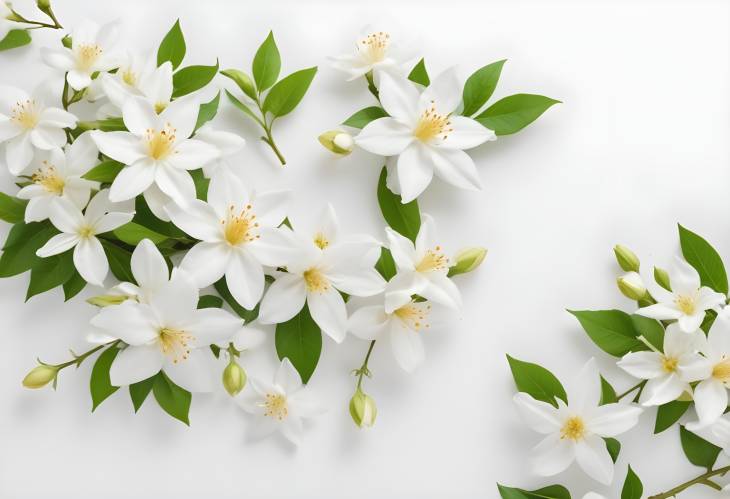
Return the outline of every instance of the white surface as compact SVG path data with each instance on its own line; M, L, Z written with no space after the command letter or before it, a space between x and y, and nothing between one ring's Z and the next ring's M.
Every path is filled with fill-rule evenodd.
M250 124L226 102L217 123L226 123L250 140L242 161L259 186L287 185L297 188L295 216L307 216L329 198L348 229L381 235L382 225L374 192L381 160L361 152L336 162L319 146L315 136L371 102L362 82L344 83L341 75L328 68L324 57L348 51L362 24L387 19L400 21L394 35L418 38L432 75L459 61L465 74L489 62L508 57L496 97L518 92L541 93L564 101L523 132L486 145L474 152L485 186L483 193L465 193L436 183L422 196L422 209L435 217L447 249L479 244L489 247L489 257L480 272L459 280L465 300L463 320L448 332L427 337L427 364L411 377L398 370L387 348L376 345L365 389L375 397L381 410L373 431L358 431L351 423L346 406L355 383L349 371L359 365L368 344L351 338L338 348L326 338L322 361L310 384L331 410L309 427L304 443L297 451L275 439L247 442L245 415L222 394L194 397L190 429L164 415L150 399L136 416L127 395L120 391L91 415L87 384L90 364L62 373L59 390L25 391L19 382L38 356L47 361L63 360L67 346L78 346L93 309L78 298L65 306L58 291L23 302L28 275L0 281L2 332L0 395L0 498L193 497L412 498L497 498L495 481L528 487L558 482L570 484L575 498L592 489L616 498L629 461L654 494L701 472L683 459L675 430L652 439L653 411L643 416L640 426L625 437L614 486L605 490L575 470L550 479L529 476L524 460L539 437L521 424L510 401L514 390L504 353L541 363L563 378L571 377L589 356L596 355L605 375L620 388L631 386L606 355L595 349L565 309L630 307L615 289L611 245L620 241L635 249L646 262L664 263L677 248L676 221L708 237L724 255L730 255L728 227L730 51L727 2L457 2L263 2L257 8L249 2L87 2L64 0L55 9L67 27L88 16L99 21L122 18L131 47L154 47L179 15L188 43L187 63L209 64L219 56L222 67L247 67L260 41L273 27L283 58L284 73L317 63L321 69L310 92L296 112L277 123L277 138L290 163L285 170L278 167ZM38 47L56 42L57 33L38 33L32 48L0 55L1 81L29 87L52 71L39 64ZM272 343L245 359L250 375L268 375L275 355ZM708 497L710 489L696 489L681 496L686 499ZM4 174L1 187L11 191L11 178Z

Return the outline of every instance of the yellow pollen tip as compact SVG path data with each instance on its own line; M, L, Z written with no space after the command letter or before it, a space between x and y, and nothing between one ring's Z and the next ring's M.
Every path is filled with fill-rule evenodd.
M319 248L323 250L328 247L330 243L326 237L320 232L315 235L314 240L314 244Z
M136 86L137 80L137 75L130 69L128 69L122 72L122 80L128 85L133 87Z
M682 295L675 298L675 303L678 308L682 312L687 315L693 315L696 309L695 297L686 295Z
M390 42L390 35L381 31L382 32L372 33L361 39L358 45L358 50L370 64L375 64L381 62L386 58L389 44Z
M264 415L280 421L284 419L288 416L288 409L286 396L276 393L266 393L265 399L261 405L264 409Z
M566 440L566 438L577 442L582 439L585 435L586 431L585 424L581 418L577 416L573 416L566 421L561 429L561 438Z
M393 313L408 327L414 331L420 331L424 329L428 329L430 325L428 322L428 316L431 310L431 304L411 302L397 309Z
M229 208L225 218L222 222L225 240L231 245L236 246L254 241L260 237L255 231L259 227L259 223L255 220L256 216L252 211L252 205L248 204L238 213L235 212L236 208L232 204Z
M39 118L39 113L34 100L30 99L23 101L18 101L11 109L9 118L22 128L26 130L33 129L38 124Z
M413 134L416 138L423 142L429 142L436 138L439 138L444 141L452 131L449 114L443 115L438 113L433 101L430 107L423 111L415 128Z
M173 152L173 148L176 140L176 129L167 124L162 130L158 130L148 129L146 133L146 137L148 149L148 153L150 157L156 160L163 160Z
M448 258L443 253L440 246L437 246L433 249L428 249L420 262L415 266L415 271L425 273L440 270L448 269Z
M60 176L54 165L51 164L44 160L41 167L37 171L32 174L31 179L34 183L43 187L48 192L59 195L63 194L65 183L65 179Z
M323 293L329 289L330 285L329 281L323 273L318 268L311 268L303 272L303 277L308 290L312 292Z

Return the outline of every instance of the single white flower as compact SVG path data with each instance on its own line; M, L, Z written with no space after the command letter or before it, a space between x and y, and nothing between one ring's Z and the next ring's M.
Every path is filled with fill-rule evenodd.
M238 178L226 175L217 175L210 181L206 202L195 199L188 202L184 207L171 202L166 208L173 223L188 234L201 241L187 252L179 266L193 276L200 288L211 285L225 275L227 284L233 296L244 308L253 309L262 297L265 281L264 266L276 267L285 264L295 251L295 238L289 229L278 228L285 218L290 196L290 191L274 191L255 193L248 191Z
M412 295L418 295L431 301L455 309L459 309L461 305L461 298L458 288L448 276L449 266L449 258L445 255L441 246L435 242L435 225L431 216L423 214L421 226L418 234L415 243L389 228L386 229L390 250L397 268L398 273L388 282L385 291L385 310L389 313L410 300Z
M113 230L129 222L133 218L134 212L124 212L112 211L113 205L109 201L108 190L102 190L93 197L83 213L79 208L66 198L60 197L53 199L49 218L51 222L62 233L52 237L44 246L37 250L36 254L41 257L47 257L65 252L73 248L73 262L80 275L89 283L101 286L108 272L109 266L106 255L97 235Z
M540 476L551 476L566 470L575 460L585 473L601 483L608 484L612 481L614 470L613 463L603 438L612 437L624 433L636 425L642 409L633 405L617 403L600 405L601 391L599 373L594 359L590 359L574 379L574 389L569 390L567 406L562 400L558 400L558 408L548 403L536 400L522 391L514 396L514 400L527 425L537 432L547 436L533 449L532 468Z
M304 308L306 302L313 319L324 332L339 343L344 339L347 331L347 311L341 292L356 296L372 296L383 291L386 282L374 268L380 253L380 246L375 240L366 236L339 237L339 228L333 208L329 205L320 219L318 228L297 232L297 250L294 257L286 265L287 272L278 274L274 283L270 286L261 303L259 321L264 324L282 323L292 318Z
M646 406L661 405L676 400L683 392L693 392L689 383L700 380L706 375L707 365L706 359L698 353L699 348L703 345L704 335L700 330L690 334L682 332L677 323L673 323L668 326L664 337L663 352L656 351L632 352L624 356L617 364L631 375L640 379L648 380L642 392L641 399L642 404Z
M208 163L203 166L203 172L206 178L211 178L219 171L225 171L230 173L231 167L227 159L235 155L242 150L246 143L244 138L234 133L215 129L209 123L205 123L196 133L197 138L215 146L219 151L219 157Z
M706 310L713 309L725 304L726 296L702 285L697 271L681 257L676 257L668 272L672 291L668 291L650 279L646 284L651 294L658 303L646 307L640 308L636 313L643 316L660 320L678 320L680 329L686 333L693 333L698 329L704 319Z
M123 106L123 120L129 132L121 131L108 132L92 131L92 136L103 154L126 165L117 176L111 186L110 199L117 201L131 199L144 192L149 204L148 188L154 183L164 193L180 204L195 198L195 185L187 170L195 169L217 157L219 153L215 147L202 141L190 138L196 123L199 109L196 100L188 98L175 100L158 115L150 103L140 97L130 97Z
M67 140L64 128L75 128L77 119L74 115L57 107L47 106L47 90L44 84L40 84L34 91L32 96L17 88L6 86L0 86L0 144L5 142L5 161L11 174L19 176L31 162L36 151L40 150L47 151L57 148L63 147Z
M386 74L381 75L380 100L383 107L390 116L374 120L367 125L355 139L359 146L371 152L385 156L398 156L394 169L392 161L387 174L395 179L404 204L420 195L430 183L434 173L443 180L457 187L468 189L480 189L481 183L474 162L464 150L473 148L487 141L496 139L496 133L470 118L453 114L461 102L462 90L454 70L450 69L443 73L421 94L407 78L394 78Z
M151 104L157 113L161 113L171 102L173 89L173 70L171 62L167 61L158 67L153 56L144 57L134 54L128 54L115 73L104 73L99 77L101 88L114 108L121 112L127 99L134 96L142 97ZM112 114L110 109L105 114Z
M252 390L245 390L236 400L245 411L257 417L257 423L253 431L255 436L264 437L278 431L291 442L296 445L300 443L303 432L303 419L311 418L321 412L302 383L300 376L288 358L283 358L272 382L266 382L253 378L251 382Z
M352 53L330 58L333 68L345 72L348 76L348 81L356 79L372 71L374 78L378 82L381 72L387 72L398 76L406 74L409 62L414 58L410 50L406 49L393 41L389 33L373 29L372 27L365 27L356 41L354 53Z
M68 84L75 90L81 90L86 88L92 83L92 75L97 72L105 72L117 67L119 60L118 56L114 53L114 46L118 37L118 22L112 22L100 26L90 20L84 20L72 34L72 46L68 48L43 48L41 54L44 61L50 66L66 72Z
M25 212L25 223L44 220L49 217L51 210L51 201L59 197L66 198L78 208L83 209L88 203L92 189L98 189L99 183L84 179L82 176L98 163L97 157L98 151L89 134L85 133L77 138L74 143L66 147L65 151L60 149L53 149L46 154L42 154L36 161L31 178L32 183L22 188L17 194L17 198L29 200Z
M149 303L126 301L120 305L105 307L91 320L91 325L112 337L119 339L127 345L116 357L109 372L112 385L123 386L147 379L162 370L178 385L190 391L211 391L216 381L217 375L213 358L208 346L231 336L241 327L241 321L225 310L214 308L197 309L199 294L192 277L176 268L171 279L149 298Z

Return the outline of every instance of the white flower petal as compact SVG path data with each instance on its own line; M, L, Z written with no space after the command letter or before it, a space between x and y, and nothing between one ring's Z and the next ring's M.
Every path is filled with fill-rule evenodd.
M600 375L594 358L590 358L576 376L572 378L568 386L568 399L570 409L582 413L590 410L598 406L601 398L601 390Z
M259 321L263 324L276 324L288 321L300 312L304 306L307 296L305 282L301 276L290 274L281 274L268 289L261 302L260 307Z
M284 393L288 394L292 394L298 390L303 386L301 378L298 372L288 358L284 358L280 364L275 375L274 383L283 389Z
M39 125L30 131L30 138L32 145L38 149L49 151L55 148L62 147L66 142L67 138L65 132L61 129L48 127Z
M155 343L136 346L129 346L120 351L115 358L109 371L110 379L112 386L126 386L149 378L159 372L162 367L164 358L162 351L156 342Z
M681 379L676 373L670 373L649 380L644 387L641 397L642 406L652 406L661 405L676 400L684 391L691 391L689 384Z
M349 317L348 324L348 330L354 335L362 339L369 340L379 339L389 325L389 317L385 312L383 306L375 305L362 307L358 309Z
M51 206L50 220L56 228L63 232L76 234L79 229L85 224L84 218L79 209L67 199L57 197L52 201Z
M170 218L166 210L167 205L174 202L171 198L161 191L157 185L153 182L150 186L146 188L143 194L144 199L153 215L161 220L169 222Z
M424 347L420 333L406 327L399 321L391 321L390 326L390 339L392 351L395 358L400 367L405 371L410 373L423 363L425 356Z
M168 268L163 256L154 244L148 239L143 239L137 246L133 252L131 259L131 267L132 273L139 286L149 292L153 292L159 289L169 281L169 273Z
M10 173L17 176L28 166L33 158L33 146L31 142L31 138L29 133L23 133L7 141L5 146L6 162Z
M415 294L419 294L427 283L426 279L414 272L399 272L386 284L385 293L385 309L386 313L390 313L411 301L411 296Z
M253 194L252 199L253 208L258 221L262 226L277 227L282 223L286 216L292 195L291 190L278 190L274 191L269 191Z
M233 252L228 263L225 271L226 279L229 289L234 298L240 305L249 310L253 309L260 300L264 290L265 278L262 266L254 257L247 252L239 250Z
M683 315L682 312L677 309L664 304L665 303L659 303L638 309L636 313L637 314L642 316L659 320L673 320L678 319Z
M102 216L96 223L94 227L96 233L100 234L111 231L131 221L134 215L133 213L110 212Z
M161 121L150 102L140 97L132 97L125 100L122 111L124 123L127 129L133 134L138 137L143 137L147 134L149 130L159 130Z
M399 271L404 270L413 271L415 267L416 258L416 253L414 245L409 239L388 227L386 227L386 234L389 244L389 248L395 263Z
M434 156L428 148L420 142L412 142L400 155L397 162L398 177L400 190L403 203L407 203L418 197L428 186L432 180L435 166Z
M199 291L191 275L180 269L176 269L173 273L169 282L164 285L159 291L149 298L149 302L159 319L166 326L181 326L193 320L197 307L199 296Z
M533 430L539 433L548 434L558 431L561 427L558 409L551 405L545 402L536 400L525 392L519 392L512 397L515 404L516 404L523 419L527 425Z
M344 300L339 292L331 285L325 292L309 292L307 295L307 302L312 318L316 322L323 332L339 343L343 341L346 335L347 329L347 313Z
M426 275L427 285L420 290L420 295L429 300L443 305L456 310L460 309L462 304L461 295L458 289L452 280L444 273L431 272Z
M625 355L617 364L620 367L632 376L641 379L650 379L658 377L664 374L662 363L662 358L661 354L654 352L632 352Z
M599 406L593 409L589 419L586 423L590 431L602 437L613 437L622 434L635 426L638 422L639 417L643 411L640 407L626 404L613 403Z
M613 478L614 471L613 462L603 439L595 435L588 435L583 440L579 441L575 444L575 457L578 464L585 473L601 483L606 485L610 484Z
M210 352L200 349L192 349L187 359L181 360L176 363L166 359L163 369L165 373L174 383L191 392L211 392L215 386L216 380L215 374L216 370L216 365Z
M713 378L709 378L700 382L695 388L693 397L699 422L687 425L690 429L695 428L695 429L707 426L715 422L722 416L728 405L728 397L726 387L719 381Z
M215 308L196 309L192 321L186 325L186 330L195 337L194 343L196 347L205 347L226 340L230 340L240 329L243 321L226 310Z
M47 107L40 112L39 119L39 125L44 127L55 128L75 128L77 121L77 117L73 114L60 108L54 107ZM76 140L82 139L86 134L81 134Z
M185 97L177 99L170 103L160 115L162 121L170 123L176 130L176 134L179 139L186 139L191 136L197 122L199 107L197 99L189 95Z
M437 111L441 114L446 115L452 112L457 108L461 101L462 95L462 86L457 76L455 68L451 67L436 77L420 96L419 107L419 111L428 108L434 101Z
M185 255L179 267L190 273L194 278L198 287L203 288L208 286L214 283L223 277L232 255L230 247L226 243L212 242L201 242L192 247Z
M168 163L174 167L180 169L188 170L200 168L209 163L218 157L220 153L214 146L200 140L192 139L188 139L176 144L174 153L169 156Z
M193 179L187 171L178 169L161 162L155 170L155 181L161 191L169 196L176 202L184 205L190 200L195 199L195 185Z
M124 168L118 173L111 186L110 191L110 199L115 202L132 199L143 192L154 182L156 168L153 161L149 159L142 159Z
M135 346L147 344L158 338L158 330L155 317L151 308L145 304L141 304L131 301L126 301L119 305L104 307L98 314L91 319L90 324L127 343Z
M42 247L36 251L36 255L43 258L62 253L74 247L79 241L79 237L75 234L60 233L54 236Z
M563 471L568 468L575 458L575 446L571 440L560 438L560 433L556 432L545 437L538 445L533 448L533 455L531 459L532 470L536 474L542 476L553 476Z
M693 295L701 286L700 276L696 269L679 256L676 255L668 271L671 286L674 293L681 295L689 294Z
M339 290L350 295L363 297L372 296L383 292L387 283L380 274L373 268L359 267L361 268L344 269L340 268L335 271L328 272L328 276L333 285Z
M449 149L441 148L433 148L429 151L431 156L431 160L435 174L444 181L459 188L471 190L480 190L482 187L480 177L473 160L467 153L459 149Z
M261 227L259 233L259 238L245 245L245 250L251 253L262 265L274 267L286 266L294 261L301 253L297 238L293 232L287 228L279 228Z
M451 129L446 139L438 143L439 147L447 149L457 149L464 150L476 147L487 141L496 140L496 135L493 130L487 128L475 120L464 116L451 116L449 119Z
M418 117L419 111L418 106L420 94L414 85L410 81L403 77L394 77L387 73L380 74L379 91L379 95L382 106L389 115L406 122L414 121Z
M366 150L375 154L386 156L398 155L404 151L414 140L413 132L411 128L397 120L389 117L383 117L372 121L366 125L358 135L354 139L357 145Z
M51 67L65 71L67 71L74 67L75 63L74 57L69 49L65 48L57 48L41 47L41 57L43 61Z
M67 74L67 79L68 83L73 89L78 91L87 88L92 82L90 74L87 72L76 69L71 69Z
M108 273L109 267L107 258L103 248L99 240L95 237L86 237L79 240L74 249L73 256L74 265L79 273L88 283L101 286Z
M165 208L173 223L178 227L189 235L197 239L208 242L222 242L221 220L216 215L212 207L208 203L195 199L187 202L184 207L174 203L168 204Z
M700 310L691 315L682 315L678 320L678 324L680 329L685 333L690 334L698 332L699 328L703 321L706 313L702 310Z

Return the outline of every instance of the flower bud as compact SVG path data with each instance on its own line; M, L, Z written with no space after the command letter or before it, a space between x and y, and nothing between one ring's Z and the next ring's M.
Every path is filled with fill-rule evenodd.
M236 69L228 69L220 72L225 76L233 80L244 93L244 94L253 99L257 99L255 85L251 77L244 72Z
M654 278L657 283L666 290L671 291L671 287L670 280L669 276L666 270L654 266Z
M227 392L232 396L234 396L241 392L245 386L247 380L247 376L243 368L232 358L223 372L222 379L223 385Z
M58 369L56 366L41 364L30 371L23 380L22 383L25 388L36 389L41 388L56 379L58 373Z
M66 48L72 49L73 45L73 40L71 36L69 35L65 35L61 40L62 45Z
M473 247L462 250L455 255L454 259L455 263L449 270L449 276L471 272L479 267L483 261L487 253L487 249L480 247Z
M99 295L86 299L87 303L100 307L112 306L113 305L119 305L131 297L124 295Z
M37 4L38 9L44 12L48 11L51 7L51 3L50 0L37 0L36 4Z
M617 284L619 289L623 295L630 299L638 301L646 296L647 290L641 277L637 272L629 272L617 279Z
M624 271L629 272L639 272L640 262L638 258L631 250L624 246L620 245L616 245L614 248L614 252L619 265Z
M321 134L318 138L319 142L327 149L336 154L345 156L350 154L354 147L354 141L352 137L349 133L338 130L332 130Z
M349 410L352 418L356 425L361 428L374 426L377 414L377 407L374 399L365 393L358 387L349 404Z

